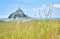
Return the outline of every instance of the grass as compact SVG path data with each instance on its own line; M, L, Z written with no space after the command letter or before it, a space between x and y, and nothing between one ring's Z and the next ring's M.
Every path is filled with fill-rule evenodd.
M0 21L0 39L60 39L60 20L32 20L34 21L26 22L8 22Z

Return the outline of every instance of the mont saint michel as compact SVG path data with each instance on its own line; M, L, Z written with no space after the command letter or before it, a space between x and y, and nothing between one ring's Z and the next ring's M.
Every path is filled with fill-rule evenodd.
M16 9L16 11L11 13L5 21L9 22L7 21L12 22L16 22L19 21L17 22L21 21L19 22L24 21L31 21L33 19L27 15L25 15L25 14L19 7L17 11Z

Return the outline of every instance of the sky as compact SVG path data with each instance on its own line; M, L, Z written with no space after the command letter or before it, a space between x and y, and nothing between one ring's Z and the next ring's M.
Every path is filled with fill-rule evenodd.
M7 18L10 14L18 9L18 7L20 7L26 15L27 15L34 18L39 18L41 15L44 19L45 15L45 14L46 12L47 13L49 9L48 9L47 5L50 5L51 4L53 8L50 10L54 11L50 13L52 13L51 18L60 18L60 0L0 0L0 18ZM45 13L43 12L45 9L46 7L46 9ZM40 13L39 11L40 9ZM39 16L39 14L40 14L40 15ZM36 16L35 17L35 15L36 15Z

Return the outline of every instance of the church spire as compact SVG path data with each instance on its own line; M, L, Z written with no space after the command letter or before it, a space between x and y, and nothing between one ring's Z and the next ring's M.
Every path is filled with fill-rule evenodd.
M19 6L18 9L19 10L21 10Z
M21 8L19 6L17 12L22 12Z

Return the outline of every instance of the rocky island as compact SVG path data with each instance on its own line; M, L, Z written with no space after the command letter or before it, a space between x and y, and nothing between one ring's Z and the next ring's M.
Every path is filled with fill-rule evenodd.
M33 19L27 15L25 15L23 11L19 8L17 8L19 9L9 15L7 19L4 21L11 22L18 22L27 21L31 21Z

